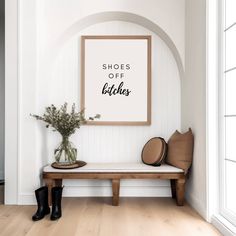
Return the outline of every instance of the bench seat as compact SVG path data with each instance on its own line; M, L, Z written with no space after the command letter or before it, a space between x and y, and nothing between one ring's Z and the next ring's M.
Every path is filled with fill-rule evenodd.
M113 198L112 202L114 206L119 205L119 199L120 179L169 179L171 184L172 197L177 199L176 200L177 205L182 206L184 203L184 197L185 185L186 177L183 170L166 164L156 167L146 165L142 163L86 163L88 164L80 168L61 170L63 169L55 169L49 165L44 167L43 172L43 178L49 190L49 203L51 203L51 188L54 186L62 186L62 179L110 179L112 182Z
M144 172L165 173L184 173L184 171L183 170L173 166L166 164L161 164L163 165L157 167L153 166L146 165L142 163L88 163L84 166L79 168L63 170L61 169L59 170L54 168L49 165L45 167L44 168L44 172L59 172L57 171L64 173L69 172L69 173L73 172L78 173L91 172L108 172L106 173L116 172L120 173L127 172Z

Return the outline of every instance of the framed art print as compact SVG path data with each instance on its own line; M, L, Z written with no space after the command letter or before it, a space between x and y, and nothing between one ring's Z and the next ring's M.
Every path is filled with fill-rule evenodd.
M81 107L85 109L85 116L88 117L99 113L102 117L97 121L91 121L87 124L108 125L151 125L151 36L82 36L81 43Z

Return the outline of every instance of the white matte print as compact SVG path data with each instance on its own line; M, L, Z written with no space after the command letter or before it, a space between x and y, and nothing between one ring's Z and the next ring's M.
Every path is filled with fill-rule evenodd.
M87 124L110 125L151 125L151 36L82 36L82 42L81 69L82 73L81 84L81 105L85 110L86 118L95 114L101 114L100 121L92 121Z

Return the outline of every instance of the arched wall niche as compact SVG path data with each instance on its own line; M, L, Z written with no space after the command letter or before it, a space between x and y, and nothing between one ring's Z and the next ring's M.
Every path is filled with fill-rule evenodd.
M41 96L37 96L39 106L36 108L38 109L52 103L58 105L62 104L65 100L69 103L80 101L80 75L81 71L80 52L80 39L81 35L101 35L112 34L117 35L121 34L126 35L152 35L152 124L148 126L133 127L129 126L106 126L102 127L96 126L89 126L84 129L83 128L76 134L72 137L74 142L80 144L80 157L86 157L86 161L113 162L139 161L139 150L148 138L155 135L159 135L167 139L175 129L180 129L181 109L181 83L178 66L172 52L163 39L152 31L133 22L112 20L89 24L81 30L81 27L73 27L73 32L68 30L63 32L64 40L60 37L53 46L58 49L51 61L52 64L49 69L49 74L45 77L40 77L37 88ZM44 157L50 158L51 149L57 145L55 137L51 137L52 133L48 133L48 150ZM100 158L96 159L96 153L100 152ZM48 163L52 159L47 159L44 164ZM91 145L94 150L90 152ZM45 89L45 83L47 83L47 87ZM115 154L113 150L118 150ZM100 140L95 142L94 140Z
M21 100L21 111L22 117L27 117L30 112L35 111L36 114L41 114L45 106L52 103L58 105L65 101L69 102L78 101L79 92L79 43L78 36L84 33L90 33L89 28L101 24L113 24L120 21L122 25L127 25L126 31L121 31L127 33L127 29L134 29L134 32L145 32L150 33L154 36L153 45L154 50L158 52L153 57L153 61L156 65L153 69L153 74L158 73L157 79L152 81L156 93L153 93L152 106L156 108L152 111L152 122L151 126L145 127L108 127L90 126L83 129L72 137L72 141L79 146L79 158L86 157L86 162L132 162L140 160L140 150L145 142L151 137L158 135L168 139L175 129L180 129L181 119L181 80L183 77L183 67L180 55L174 43L168 35L157 25L145 17L131 13L123 12L102 12L82 18L68 27L59 37L50 39L46 38L39 38L38 45L45 50L35 51L35 56L37 60L37 71L33 74L28 75L27 79L22 80L22 88L34 94L35 98L30 100L26 93L22 92L23 96ZM26 119L21 119L20 125L22 130L30 131L31 143L29 147L28 136L22 133L21 138L21 163L27 163L31 162L32 169L25 171L22 169L19 174L20 183L19 192L19 202L28 202L29 196L33 203L32 189L40 186L38 176L42 167L43 166L53 161L52 153L60 138L57 134L48 131L43 127L36 126L36 122L30 122ZM131 196L129 195L142 196L144 191L147 196L169 196L169 183L156 181L145 183L137 180L136 182L124 182L124 188L123 196ZM98 188L90 188L94 184L90 182L78 182L68 181L64 183L65 185L65 196L82 196L84 192L88 196L109 196L110 187L103 183L96 183ZM29 153L29 149L31 153L37 153L37 157L33 161ZM45 27L37 32L43 37L45 32ZM25 62L31 63L32 58L26 57ZM132 193L130 193L127 186L132 186ZM111 32L106 29L102 32ZM148 192L146 187L147 183L149 187ZM133 28L132 24L137 25ZM42 24L43 27L47 26Z

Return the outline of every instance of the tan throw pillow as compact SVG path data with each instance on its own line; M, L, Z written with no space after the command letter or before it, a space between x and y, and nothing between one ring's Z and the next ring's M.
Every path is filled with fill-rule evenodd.
M193 155L194 138L191 130L190 127L188 132L182 134L176 130L175 132L170 138L168 142L168 150L166 162L167 163L176 167L180 168L184 170L186 174L192 163Z
M144 164L156 166L160 166L166 156L167 152L167 145L164 139L160 137L155 137L151 139L144 145L141 156L142 157L142 161Z

